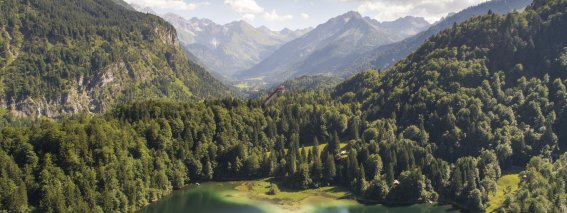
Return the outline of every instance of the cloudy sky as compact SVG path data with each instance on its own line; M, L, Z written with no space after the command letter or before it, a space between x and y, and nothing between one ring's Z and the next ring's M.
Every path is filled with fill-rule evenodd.
M127 2L150 7L158 13L172 12L187 18L197 17L210 19L218 23L223 24L238 20L245 20L255 26L265 26L278 30L286 27L292 29L304 28L321 24L331 18L350 11L357 11L366 16L382 21L388 21L409 15L423 17L432 23L452 12L456 12L471 6L487 1L488 0L124 0Z

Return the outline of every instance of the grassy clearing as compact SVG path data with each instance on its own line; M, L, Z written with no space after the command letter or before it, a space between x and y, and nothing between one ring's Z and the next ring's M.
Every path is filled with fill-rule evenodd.
M250 85L248 83L244 82L245 83L240 83L235 85L236 88L241 89L246 89L250 88Z
M496 211L497 209L501 207L505 199L506 195L514 193L518 190L520 181L520 177L518 173L514 174L510 174L502 176L497 182L497 190L495 194L489 194L489 204L486 210L487 213L491 213Z
M321 154L326 146L328 144L322 144L318 146L319 152L319 154ZM304 148L306 152L306 153L310 153L314 147L315 146L308 146L304 147ZM340 143L342 144L339 144L341 150L342 150L349 144L345 143ZM302 151L301 147L300 149L300 153ZM286 152L287 154L287 150L285 150Z
M279 206L279 207L292 212L296 212L305 208L321 206L327 204L332 203L336 205L342 204L343 205L353 204L357 202L348 198L353 198L349 191L342 187L329 186L316 189L300 190L294 190L283 187L280 183L271 178L252 181L245 181L239 182L235 188L235 190L241 193L241 196L245 196L253 200L267 201ZM280 188L280 192L270 196L268 192L272 184L276 184Z
M265 76L260 76L262 77L257 77L245 79L245 80L250 81L264 81Z
M190 96L192 96L193 95L190 90L180 79L176 78L175 79L174 84L181 88L183 92Z

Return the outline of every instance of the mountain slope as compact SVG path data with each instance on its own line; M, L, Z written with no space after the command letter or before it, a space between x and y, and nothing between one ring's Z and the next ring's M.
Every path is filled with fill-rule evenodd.
M510 145L497 136L503 128L516 128L525 139L524 145L514 147L514 152L532 155L551 155L559 151L558 147L567 145L567 138L563 131L566 120L567 92L564 85L567 78L567 30L561 26L567 25L567 3L563 1L549 1L549 3L536 3L525 12L505 15L491 14L474 18L434 36L414 53L390 69L382 73L375 71L362 72L337 87L336 96L344 101L362 102L361 106L369 118L386 118L395 117L401 126L416 125L416 121L422 120L422 125L431 132L430 138L438 143L439 155L452 159L460 156L450 151L469 147L463 154L475 155L483 148L492 148Z
M432 26L427 30L399 42L374 48L374 49L360 55L353 63L347 64L342 68L350 74L355 74L358 72L370 69L384 69L393 65L407 56L418 48L430 37L442 31L451 27L456 23L461 23L472 17L485 14L489 11L500 14L505 14L517 10L521 10L530 4L533 0L493 0L479 5L468 8L458 13L452 15L440 21Z
M237 73L236 77L243 79L253 77L266 77L267 82L273 82L300 76L305 75L309 75L326 74L330 75L341 76L341 71L337 68L344 63L347 63L355 59L358 53L367 51L374 47L402 40L411 32L423 29L428 25L423 19L408 17L396 22L384 23L380 23L367 17L363 17L356 12L350 12L330 20L326 23L322 24L307 34L283 46L272 55L259 64L248 70Z
M127 9L131 10L135 10L137 9L126 2L122 0L112 0L114 3Z
M26 3L14 0L2 1L2 13L0 17L0 64L2 83L0 89L1 106L26 115L44 115L52 117L82 111L103 112L108 110L117 103L135 99L160 98L169 98L188 101L210 96L218 97L228 94L226 87L209 75L204 69L188 60L178 42L175 29L160 18L132 11L116 4L110 0L88 0L79 2L59 0L51 1L30 1Z
M492 14L476 17L432 37L414 53L385 72L369 71L358 74L337 87L335 97L346 103L358 103L368 122L395 121L394 133L402 137L410 138L433 153L437 157L452 163L467 164L450 173L442 196L463 205L472 212L484 211L487 194L493 192L495 183L489 179L500 176L500 171L490 172L482 164L497 160L497 164L504 169L514 166L524 167L534 155L538 159L545 158L550 161L564 155L567 145L566 125L567 119L567 32L567 0L537 0L524 12L505 15ZM565 208L565 188L563 182L558 185L547 185L545 179L525 175L522 182L527 181L531 188L539 188L538 192L513 195L505 204L506 212L562 212ZM388 131L378 127L378 131ZM546 169L553 170L549 165Z
M273 31L265 27L256 28L243 21L234 22L224 25L217 24L210 20L194 18L190 20L186 20L178 15L172 14L167 14L162 17L173 25L177 30L182 44L188 51L192 53L212 71L224 76L229 77L237 71L248 69L270 55L282 45L304 34L311 29L293 31L286 29L279 31Z

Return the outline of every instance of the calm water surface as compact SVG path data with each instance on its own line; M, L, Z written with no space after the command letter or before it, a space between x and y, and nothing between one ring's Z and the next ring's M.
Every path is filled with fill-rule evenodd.
M243 202L233 202L231 197L225 197L221 192L231 190L234 186L233 184L219 183L209 183L197 187L193 186L184 190L178 191L156 203L153 204L137 212L140 213L261 213L284 212L289 212L291 211L281 209L276 205L266 202L260 201L247 203ZM425 204L419 204L415 205L402 207L388 207L381 205L367 205L339 206L319 208L306 213L400 213L436 213L457 212L446 206L437 206ZM330 206L334 206L331 204L324 204Z

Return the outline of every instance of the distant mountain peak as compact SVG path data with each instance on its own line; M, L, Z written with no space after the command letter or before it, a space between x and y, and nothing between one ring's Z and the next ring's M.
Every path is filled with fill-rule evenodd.
M345 18L357 18L359 19L363 17L359 12L355 11L350 11L338 17Z
M376 47L395 42L400 41L410 36L415 34L429 26L427 22L422 26L414 23L421 23L422 18L406 18L405 24L400 23L398 24L394 23L394 27L385 26L381 23L369 17L365 17L355 11L351 11L336 17L335 17L324 23L319 25L308 33L289 43L283 46L263 61L250 69L241 71L235 74L234 77L244 79L262 76L267 81L271 83L304 75L321 75L342 76L340 67L344 64L348 63L358 56L362 52L368 51ZM286 32L285 28L282 32Z
M283 29L279 32L287 34L290 33L295 32L293 31L292 30L288 28L285 28Z
M356 20L361 19L363 19L363 16L358 12L354 11L350 11L346 13L335 18L333 19L336 20L341 21L345 23L347 23L354 19Z
M255 28L252 25L247 22L243 20L237 20L239 21L234 21L227 24L225 25L228 27L233 27L237 26L242 28L246 27L247 28Z
M406 17L402 17L395 20L392 22L399 21L409 21L420 22L428 24L432 24L431 23L427 21L424 17L408 16L404 16Z
M271 31L271 29L263 25L261 26L257 29L264 31Z
M181 16L180 15L173 13L169 12L165 14L162 16L176 19L181 19L186 20Z
M412 36L417 34L429 28L432 25L425 18L421 17L409 16L405 16L392 21L380 22L382 23L378 24L384 28L401 33L406 34L404 35Z
M219 76L226 79L235 72L241 70L250 68L262 60L270 55L282 45L307 33L311 29L289 30L275 31L265 26L255 27L243 20L234 21L224 25L218 24L208 19L195 17L188 20L176 14L169 13L161 16L167 21L171 23L176 29L182 45L187 51L201 62L205 66Z

